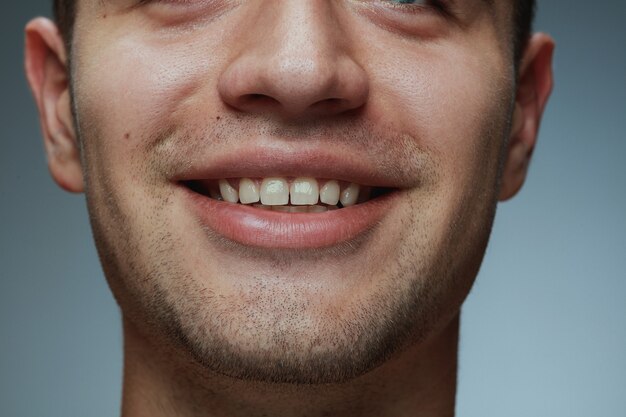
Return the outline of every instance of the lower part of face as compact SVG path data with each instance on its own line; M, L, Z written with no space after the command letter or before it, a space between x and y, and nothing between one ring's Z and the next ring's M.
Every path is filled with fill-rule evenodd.
M342 50L366 73L370 93L360 112L308 119L301 123L267 114L231 110L216 91L221 77L242 54L255 54L257 49L276 48L276 53L284 52L279 44L254 42L254 36L283 28L284 23L267 24L259 30L253 22L276 18L242 5L207 22L173 29L163 28L159 8L189 6L151 5L100 22L76 44L75 95L77 122L83 147L88 203L95 238L107 278L124 314L158 346L165 343L190 355L209 371L244 379L277 382L318 383L343 381L366 373L411 345L422 341L458 311L479 269L494 215L499 169L508 122L511 87L504 58L486 23L475 22L475 29L455 29L440 16L423 15L413 25L428 25L429 33L406 35L406 21L399 30L390 30L392 14L383 26L370 20L380 18L345 6L330 10L340 25ZM256 143L259 139L274 146L351 149L355 157L371 159L375 170L392 170L411 187L402 188L379 221L357 237L333 246L314 249L258 248L232 242L202 224L187 203L186 190L171 179L179 168ZM252 26L247 35L232 28ZM259 61L259 71L272 70ZM99 19L86 12L83 20Z

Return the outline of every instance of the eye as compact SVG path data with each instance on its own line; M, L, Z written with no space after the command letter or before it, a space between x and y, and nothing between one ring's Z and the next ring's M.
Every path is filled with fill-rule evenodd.
M377 26L402 36L417 37L424 39L442 36L453 24L459 12L456 7L455 0L353 0L352 4L356 6L358 12L369 19Z
M405 9L408 11L422 11L429 8L441 12L446 12L445 2L441 0L378 0L382 3L385 3L394 8L399 9Z
M137 7L145 11L146 16L163 25L168 26L184 24L195 24L201 22L207 22L217 18L234 8L242 1L240 0L134 0Z
M425 5L429 2L425 0L386 0L392 3L401 4L421 4Z
M143 5L143 4L158 3L189 3L189 0L138 0L138 4Z
M207 0L137 0L138 5L155 4L162 4L176 6L185 6L192 5L204 2L207 2Z

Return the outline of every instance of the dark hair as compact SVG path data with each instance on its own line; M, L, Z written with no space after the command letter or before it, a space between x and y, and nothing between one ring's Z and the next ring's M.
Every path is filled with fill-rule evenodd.
M514 0L514 28L513 35L514 57L516 65L518 65L528 41L532 31L536 8L537 0Z
M75 5L77 0L53 0L53 15L60 32L69 51L71 46L71 42L73 35L75 16Z
M534 18L536 5L536 0L514 0L514 24L513 37L514 57L516 65L518 64L530 35ZM69 50L70 49L76 11L75 5L77 0L54 0L53 6L54 16L58 26Z

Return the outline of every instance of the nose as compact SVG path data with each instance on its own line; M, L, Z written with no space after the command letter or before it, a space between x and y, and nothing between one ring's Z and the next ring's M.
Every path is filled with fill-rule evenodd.
M264 7L257 8L248 20L253 22L244 34L240 33L235 42L237 52L221 74L218 83L219 94L224 102L237 110L250 113L270 114L284 118L318 117L335 115L359 108L366 103L369 91L368 77L364 69L349 52L348 44L337 22L333 3L326 0L284 1L269 0L262 2Z

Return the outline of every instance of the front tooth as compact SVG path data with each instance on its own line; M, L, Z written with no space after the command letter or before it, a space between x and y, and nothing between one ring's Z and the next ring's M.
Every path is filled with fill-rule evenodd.
M267 205L286 205L289 201L289 187L287 181L282 178L265 178L262 183L260 193L260 199L262 204Z
M334 180L330 180L324 185L320 191L320 201L325 204L332 205L336 205L339 201L340 192L340 188L338 182Z
M351 206L356 204L359 195L360 187L358 184L351 183L348 187L341 192L340 199L341 204L345 207Z
M247 178L241 178L239 185L239 199L242 204L246 204L257 203L260 199L260 195L257 183Z
M319 187L316 179L312 178L296 178L292 183L290 188L291 204L294 205L313 205L317 204L319 197Z
M239 199L238 191L229 184L227 180L221 179L219 182L219 187L222 198L226 201L232 203L237 203Z

